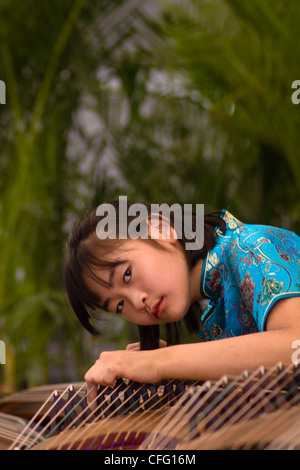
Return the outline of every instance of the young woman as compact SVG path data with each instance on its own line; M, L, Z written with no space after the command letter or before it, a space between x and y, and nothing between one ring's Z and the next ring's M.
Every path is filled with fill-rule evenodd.
M269 366L281 361L286 364L291 362L295 341L300 340L300 238L292 232L271 227L243 224L226 211L204 216L204 245L197 250L186 251L185 235L178 239L173 219L170 224L168 237L161 237L165 221L158 217L156 227L151 226L150 207L145 225L151 236L144 239L100 239L97 235L97 226L101 218L93 211L86 214L74 226L66 246L65 285L72 307L84 327L93 334L97 333L96 323L101 309L123 317L140 326L140 342L121 351L103 352L85 376L92 400L97 391L92 391L94 384L113 385L118 377L141 382L156 382L164 378L174 378L199 380L216 379L225 374L235 375L246 369L252 370L262 365ZM198 319L202 321L201 334L207 340L196 343L167 345L158 339L160 325L167 325L169 344L174 333L178 341L178 325L181 320L185 320L190 332L199 330ZM201 316L198 303L203 299L208 299L208 307ZM117 217L119 208L118 201L112 201ZM152 236L156 230L158 235L155 240Z

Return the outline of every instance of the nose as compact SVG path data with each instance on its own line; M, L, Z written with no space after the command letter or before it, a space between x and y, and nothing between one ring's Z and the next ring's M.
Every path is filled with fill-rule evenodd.
M147 301L148 297L146 293L139 291L133 294L132 301L133 306L136 311L141 311L147 308Z

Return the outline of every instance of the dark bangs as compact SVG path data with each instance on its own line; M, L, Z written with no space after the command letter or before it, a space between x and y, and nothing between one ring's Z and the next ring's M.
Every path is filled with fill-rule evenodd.
M102 299L86 285L86 279L87 277L105 287L111 287L110 283L95 273L95 269L104 269L109 270L124 262L124 260L109 261L107 257L110 251L108 246L105 252L104 256L99 256L99 246L97 237L93 234L85 239L81 239L79 243L73 243L75 233L80 231L80 225L78 222L73 228L72 235L67 242L66 247L64 273L64 284L71 306L83 327L93 335L99 335L99 330L92 325L101 318L97 312L101 307ZM114 245L120 241L114 240Z

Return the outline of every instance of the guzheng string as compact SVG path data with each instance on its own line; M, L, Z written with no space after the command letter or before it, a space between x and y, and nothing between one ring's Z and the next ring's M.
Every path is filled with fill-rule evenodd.
M188 431L190 437L193 429L193 421L192 416L204 407L207 414L215 407L214 396L217 392L220 400L222 399L222 391L226 385L227 394L239 381L241 377L231 378L231 383L228 376L224 376L212 386L211 381L206 381L203 385L195 384L187 389L186 393L182 395L181 399L172 408L173 411L166 413L164 418L160 422L158 426L148 435L140 447L140 449L153 449L157 448L162 449L166 449L175 448L182 430ZM173 420L173 414L177 420Z
M286 412L282 412L272 423L265 427L263 431L265 436L266 434L270 439L270 444L264 447L265 450L299 450L300 446L300 418L299 414L295 417L295 411L291 409L288 417ZM274 430L279 429L283 429L279 436L274 434Z
M232 426L242 420L249 420L262 414L262 412L271 412L279 408L284 412L289 408L299 402L299 375L300 369L290 365L288 370L280 363L269 371L262 370L258 370L258 373L261 377L248 391L246 395L244 394L232 403L232 407L221 415L219 415L219 419L213 422L209 429L210 433L219 429L223 424L223 428L218 433L219 437L227 432L229 426ZM211 437L208 432L202 439L202 444ZM263 433L265 424L261 423L260 428ZM272 427L276 426L275 420ZM230 420L226 419L230 414ZM274 421L276 417L273 413Z
M295 404L299 404L300 368L292 365L286 368L281 363L268 370L262 367L251 373L246 371L235 377L224 376L217 382L194 383L192 387L185 386L176 397L170 392L176 388L176 381L168 381L169 405L162 415L159 406L166 403L166 394L154 393L145 398L145 386L136 389L126 398L120 401L118 392L129 390L131 384L124 388L123 381L113 389L109 387L101 388L95 401L96 406L90 405L93 409L91 415L84 406L75 419L70 420L75 408L74 404L74 396L81 395L86 383L76 393L72 393L70 399L66 398L64 405L55 413L57 402L63 400L65 394L70 395L70 386L63 392L58 400L54 391L42 408L52 399L54 402L48 411L51 418L46 426L42 426L45 415L37 421L38 412L10 448L31 448L35 446L44 448L44 444L50 438L52 448L71 448L76 438L76 448L91 448L94 443L97 449L105 448L106 444L112 446L126 444L133 424L137 439L140 431L147 422L153 425L148 432L141 431L142 437L139 449L184 449L184 443L197 442L198 448L208 445L213 433L218 431L218 439L225 435L229 427L256 417L266 411L287 410ZM111 422L99 441L99 435L104 424L121 412L123 425L129 424L127 434L120 430L119 421ZM123 416L124 407L133 397L136 404L140 399L142 393L143 399L139 407L128 408L137 414L129 413ZM270 420L266 420L261 427L261 432L270 425ZM77 407L87 396L85 392L76 402ZM96 423L94 434L90 433L91 427L84 426ZM284 442L289 441L291 433L285 432ZM282 416L274 413L274 420L280 422ZM60 433L60 426L64 420L68 423ZM300 434L295 424L293 430L294 436ZM144 408L152 414L138 413ZM65 409L65 416L59 418ZM155 421L155 414L160 418ZM108 440L113 434L113 441Z
M284 384L287 390L275 390L273 397L269 395L270 401L265 397L263 401L267 402L266 413L261 413L257 416L249 416L237 424L230 422L231 425L224 428L220 431L208 433L194 443L192 448L197 449L222 449L226 448L235 449L272 449L299 446L299 441L297 441L297 435L299 435L299 423L300 419L299 404L299 388L297 383L299 380L298 370L290 379L296 379L295 383L291 386L291 380L287 380ZM276 404L276 408L270 404L273 400L277 391ZM282 441L282 432L285 440L285 442ZM259 401L259 394L256 401Z
M57 390L54 390L42 406L36 413L26 427L17 440L11 445L10 449L23 448L27 449L24 440L22 439L23 435L29 432L38 432L32 444L36 445L55 434L63 423L73 411L81 405L82 401L86 399L91 390L80 397L76 404L73 403L75 398L80 396L81 391L86 389L86 384L83 384L70 399L66 399L64 404L58 407L57 398L58 394ZM84 406L82 410L72 421L72 426L75 426L80 419L84 416L92 417L92 413L88 413ZM72 385L69 385L59 396L60 403L63 403L64 396L69 394L72 389ZM45 414L41 414L43 410L50 401L54 401ZM45 426L43 423L47 417L51 417ZM92 408L97 399L97 398L90 404L90 408ZM72 408L64 414L63 414L70 406L72 404ZM38 421L37 419L37 415L43 415ZM86 424L83 420L82 424Z
M26 425L26 421L21 418L14 416L8 415L5 413L0 413L0 438L3 438L5 441L12 442L18 437L19 433L23 430L25 425ZM27 446L31 444L31 439L26 439Z
M81 419L83 416L85 410L82 410L77 416L64 430L65 431L71 430L76 425L77 421L80 422L80 427L86 425L91 417L89 414L85 419ZM93 413L95 416L101 408L101 404L95 407L99 398L99 395L91 402L90 407L93 411ZM52 445L55 445L56 442L61 444L57 447L60 448L65 444L62 434L56 437L56 441L52 441ZM109 391L109 387L103 389L100 393L100 399ZM112 409L117 399L116 397L108 406ZM79 437L79 432L77 428L72 431ZM97 419L103 419L103 413L97 416ZM119 384L116 388L115 393L122 386ZM47 438L51 437L48 433ZM87 392L86 398L88 394ZM107 414L107 409L106 412ZM95 419L96 421L96 416Z
M43 442L47 438L54 434L58 429L63 420L67 418L69 413L73 412L72 408L60 421L57 419L59 414L63 411L68 408L71 402L75 400L73 395L70 401L67 400L57 413L53 415L53 411L55 408L55 397L56 391L53 392L44 404L42 408L44 408L49 401L53 400L54 402L48 411L47 414L52 417L45 427L42 428L39 434L35 438L35 443ZM36 422L37 415L40 414L41 408L35 415L27 426L11 446L10 449L22 448L26 448L26 444L23 438L23 436L30 432L36 432L41 427L42 423L45 419L45 415L38 421ZM79 426L83 426L91 420L91 414L87 414L84 408L77 416L63 431L74 428L76 421L81 421ZM154 404L149 408L159 405L162 401L166 399L166 394ZM115 403L118 399L117 395L116 397L109 405L112 409ZM101 407L101 402L100 405L92 411L95 416ZM100 395L105 395L110 387L108 387L103 389ZM61 400L64 395L68 393L70 386L61 394ZM104 415L100 413L95 419L96 420L103 419ZM136 398L138 401L140 391L138 388L136 392ZM96 401L99 400L99 395L90 406L91 409ZM75 393L79 394L86 384L85 384ZM149 397L148 401L153 401L153 396ZM61 434L58 440L62 444ZM46 430L52 426L52 428L48 433ZM86 418L82 420L81 419L85 413ZM80 406L80 400L79 400L76 406ZM59 422L53 427L52 425L57 421ZM126 401L120 405L118 406L124 406ZM82 400L88 395L84 395L81 399ZM147 405L147 399L143 404ZM75 430L78 437L78 429ZM116 408L114 412L119 411ZM106 415L108 410L106 408ZM132 397L131 395L127 400ZM115 392L117 392L117 386Z
M40 439L44 441L43 434L57 419L59 415L58 413L52 417L46 426L40 431L43 422L46 416L51 416L51 412L55 409L55 396L58 391L54 390L39 409L35 414L19 436L12 444L9 449L9 450L22 448L26 447L24 436L28 433L37 433L34 439L34 444L38 443ZM43 411L52 400L53 403L44 415ZM62 393L61 398L68 392L70 387L67 387ZM60 411L63 411L67 406L68 404L67 401ZM83 386L77 391L78 395L83 387ZM40 419L37 419L39 415L42 415Z
M127 415L122 416L122 427L124 428L128 421L128 431L122 438L122 440L125 444L130 434L130 430L136 424L138 424L142 430L147 422L154 423L155 421L156 414L160 413L159 405L169 398L169 406L176 397L170 397L171 390L159 398L159 393L156 391L156 396L157 400L153 400L153 396L150 396L142 403L140 408L135 409L134 417L132 420L132 414L127 413ZM101 445L96 448L105 448L105 445L111 435L116 434L110 446L114 448L115 444L118 442L121 435L121 431L118 431L119 426L119 422L114 423L110 421L109 426L109 431L106 435L102 436ZM83 422L81 424L81 430L73 429L73 436L76 437L76 441L80 441L80 445L75 446L78 450L83 447L86 448L86 442L88 439L86 436L86 430L82 426L87 423ZM110 420L112 415L116 414L126 403L126 400L122 403L107 416L101 414L97 417L97 420L101 419L100 427ZM69 443L67 447L62 435L56 437L57 442L59 445L56 449L64 448L65 449L72 448L72 434L68 436ZM136 401L139 401L140 393L144 387L141 384L140 388L137 388L134 393ZM98 438L98 433L96 433L92 442L89 435L89 442L88 446L91 447ZM142 413L141 417L139 411L145 406L151 413L151 415ZM116 396L110 405L112 409L118 399ZM137 431L135 435L135 442L138 438L139 432ZM168 381L168 386L170 387L174 381ZM51 443L52 446L56 444L55 439ZM101 393L104 393L108 390L106 389ZM132 396L126 399L128 401ZM98 410L101 405L94 411ZM97 431L101 432L101 428Z
M86 430L82 427L81 430L73 430L74 437L76 436L76 440L81 442L76 447L76 449L79 450L82 448L86 448L86 444L87 438L85 440L85 434ZM72 434L69 438L69 442L67 447L65 447L66 442L62 439L58 447L58 449L64 448L69 449L72 447ZM108 434L104 435L99 448L105 448L106 441L108 440ZM112 423L109 430L109 434L113 434L116 429L117 424ZM88 443L89 447L92 447L98 436L99 435L95 434L94 439ZM108 416L103 418L102 417L101 426L106 422L108 422L111 418ZM111 446L114 447L114 442L118 441L118 433L114 438L114 440ZM122 425L126 424L126 418L129 417L124 416ZM126 441L126 437L125 435L124 441ZM114 400L111 404L114 405ZM98 430L101 431L101 429Z
M160 436L157 440L153 435L143 442L142 448L162 449L171 444L161 440L160 429L164 427L165 435L168 435L168 428L180 434L180 441L190 441L202 434L202 443L205 442L206 435L209 440L212 431L218 430L218 436L227 431L229 427L243 419L250 419L263 411L275 409L281 406L286 408L291 406L299 399L298 392L299 368L293 371L292 378L283 366L280 364L268 371L261 367L250 375L242 373L244 380L240 383L239 376L219 393L215 393L215 397L210 403L209 401L220 384L216 383L202 399L197 400L201 395L201 389L192 389L188 392L192 399L188 403L185 395L181 399L186 401L184 415L177 410L183 403L178 403L159 425L155 431ZM282 389L287 386L286 392ZM205 386L210 388L210 383Z
M207 381L194 393L194 389L188 390L178 403L154 431L156 432L143 442L142 448L153 449L163 449L171 447L167 436L163 441L161 438L161 429L163 429L166 436L172 430L180 436L180 431L185 431L191 436L193 428L192 418L198 411L203 409L198 416L198 419L203 419L213 408L215 403L213 398L217 389L219 393L218 396L220 401L222 398L222 390L223 385L228 383L228 378L224 376L212 386L211 382ZM239 381L239 375L229 385L230 390L234 387L235 383Z

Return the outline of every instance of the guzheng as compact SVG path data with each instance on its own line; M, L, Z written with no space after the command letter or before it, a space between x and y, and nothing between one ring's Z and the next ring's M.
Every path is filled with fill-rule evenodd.
M139 384L119 379L114 388L99 386L95 403L89 403L84 383L57 387L49 393L49 387L20 393L0 400L0 448L17 449L65 449L148 449L159 450L236 449L300 449L300 366L291 365L285 366L280 363L271 368L261 367L251 372L245 371L235 377L223 376L218 381L190 382L175 380L164 381L157 384Z

